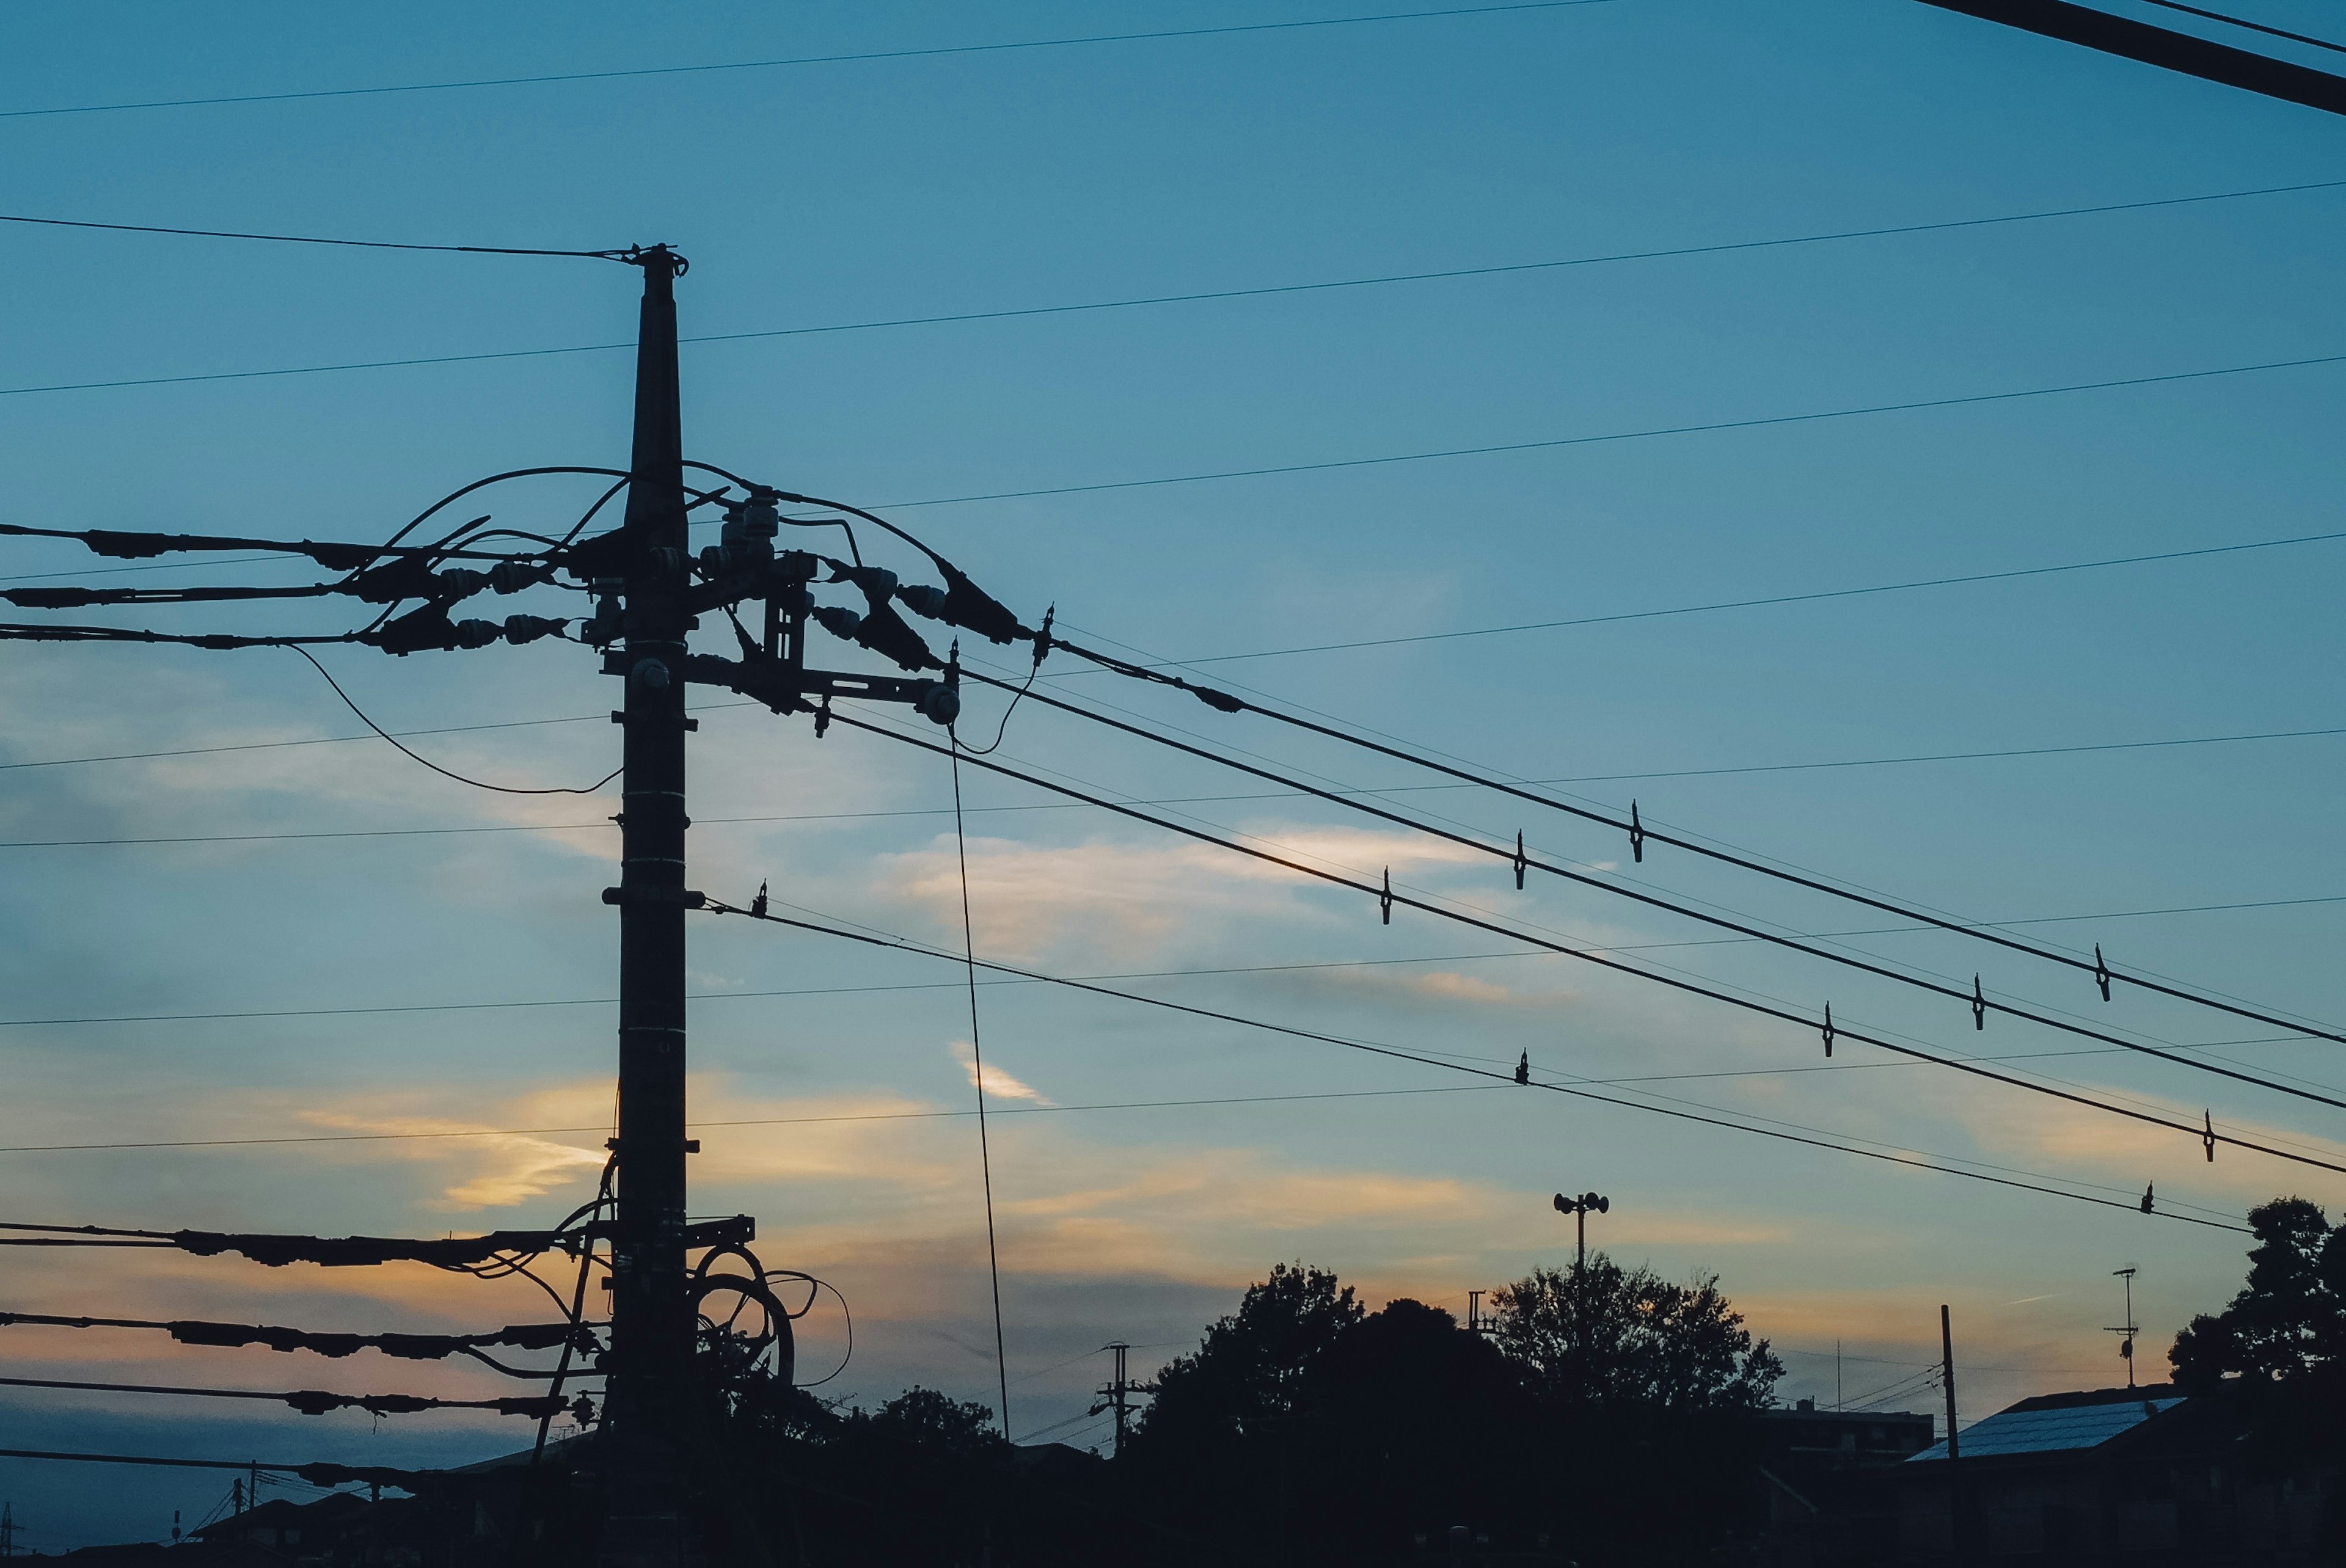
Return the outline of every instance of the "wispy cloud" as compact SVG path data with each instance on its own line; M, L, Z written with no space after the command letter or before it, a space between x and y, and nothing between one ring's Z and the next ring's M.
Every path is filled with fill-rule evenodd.
M986 1064L983 1071L983 1088L987 1095L1002 1098L1026 1101L1042 1106L1055 1104L1038 1091L1005 1072L997 1064ZM952 1043L952 1052L974 1087L980 1085L981 1076L975 1051L969 1041L957 1040Z

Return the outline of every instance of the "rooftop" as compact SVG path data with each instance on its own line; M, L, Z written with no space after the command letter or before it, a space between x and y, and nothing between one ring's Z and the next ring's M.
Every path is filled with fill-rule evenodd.
M2130 1390L2102 1390L2042 1396L2022 1400L1959 1431L1959 1450L1963 1458L2095 1449L2186 1401L2169 1384ZM1943 1439L1913 1456L1907 1463L1943 1461L1947 1453Z

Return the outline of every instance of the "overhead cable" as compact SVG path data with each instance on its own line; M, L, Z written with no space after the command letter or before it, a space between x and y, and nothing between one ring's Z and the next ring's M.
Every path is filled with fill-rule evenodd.
M624 772L624 764L588 787L514 787L476 779L455 772L428 759L405 746L362 710L319 661L305 649L298 647L292 649L307 660L351 710L376 735L413 761L444 777L472 787L499 793L527 796L563 795L593 795Z
M1515 864L1518 871L1532 870L1745 937L1951 999L1971 1002L1975 1013L1993 1012L2285 1095L2346 1110L2345 1100L2190 1057L1983 995L1976 981L1971 993L1793 936L1774 932L1672 900L1586 874L1526 853L1519 842L1512 849L1392 810L1352 794L1318 788L1303 780L1209 750L1062 699L1035 693L1033 700L1127 734L1271 782L1398 826ZM1018 689L1011 683L965 669L964 678L1007 691Z
M680 337L679 344L708 344L1048 317L1454 280L1958 230L2341 188L2346 182L2331 180L1898 225L1888 225L1699 245L1611 252L1530 261L1051 304L899 317ZM634 342L610 342L100 381L0 387L0 396L249 380L632 351Z
M85 1329L112 1328L166 1331L179 1344L213 1348L259 1346L282 1352L302 1350L339 1359L366 1349L406 1359L439 1359L499 1347L539 1350L569 1346L593 1351L601 1348L590 1330L566 1323L515 1325L476 1334L343 1333L199 1320L155 1320L30 1313L0 1309L0 1326L38 1326Z
M0 214L0 222L26 225L160 235L413 251L609 260L633 264L641 248L634 247L586 250L515 248L407 242L163 227L6 214Z
M1949 932L1964 935L2093 976L2107 993L2109 983L2119 983L2229 1014L2346 1044L2346 1033L2271 1013L2112 966L2097 958L2095 962L1974 923L1966 923L1785 869L1646 825L1634 806L1628 819L1542 794L1514 783L1371 738L1056 638L1052 645L1123 674L1186 690L1219 711L1250 713L1612 829L1627 836L1640 860L1646 842L1658 843Z
M2182 3L2178 0L2144 0L2145 4L2338 53L2346 53L2346 46L2314 36L2297 33Z
M1734 600L1527 623L1300 646L1158 662L1148 667L1172 668L1317 653L1443 641L1839 599L2024 578L2259 550L2336 542L2346 538L2346 532L2329 533L2034 567Z
M452 1472L370 1466L352 1466L330 1462L272 1463L246 1460L211 1460L178 1457L117 1455L71 1451L0 1449L0 1459L76 1462L147 1467L221 1470L243 1472L257 1471L264 1476L293 1475L314 1486L329 1487L350 1483L393 1486L411 1491L416 1482L442 1479Z
M345 97L746 71L841 64L853 64L1238 35L1286 32L1369 24L1536 12L1606 3L1610 0L1515 0L1497 5L1133 32L688 65L282 92L114 103L0 111L0 118L43 117Z
M2136 1203L2096 1196L1818 1137L1596 1093L1584 1086L1515 1076L1511 1073L1167 1000L1032 971L990 960L979 960L977 965L999 972L1187 1014L1473 1075L1497 1086L1509 1084L1548 1090L1587 1100L1812 1146L2126 1210L2139 1210ZM741 915L868 945L961 962L956 955L905 940L877 936L769 912L753 916L750 911L711 900L703 907L708 913ZM2247 1227L2157 1209L2150 1212L2164 1217L2245 1233Z
M339 1410L362 1410L377 1416L439 1410L478 1410L534 1419L576 1408L582 1402L539 1395L470 1400L403 1394L349 1395L316 1390L273 1392L169 1385L151 1385L0 1376L0 1386L83 1391L153 1394L280 1402L304 1414L318 1415Z
M1610 959L1602 954L1515 930L1400 892L1393 891L1101 798L987 759L968 758L972 764L1043 789L1086 800L1100 808L1334 885L1462 924L1688 993L1817 1031L1821 1023L1783 1008ZM1870 1034L1840 1027L1839 1036L2077 1105L2202 1138L2203 1129L2171 1118L2000 1073L1968 1059L1940 1056ZM2249 1140L2232 1134L2208 1131L2215 1142L2345 1175L2346 1166ZM832 722L942 754L944 748L921 738L834 712Z
M895 510L1078 494L1387 466L1406 463L1545 451L1686 435L1783 427L1861 417L1974 406L2346 363L2346 354L2327 354L2201 369L1941 397L1538 439L1348 458L1222 469L1175 474L892 502L885 504Z
M494 1231L478 1237L434 1238L341 1237L250 1233L222 1233L186 1229L172 1231L0 1221L0 1231L26 1233L64 1245L133 1241L146 1245L172 1247L203 1257L235 1253L273 1268L300 1261L331 1267L374 1266L394 1261L416 1261L444 1268L462 1268L515 1256L535 1256L581 1238L561 1230ZM28 1244L19 1237L0 1237L0 1246Z

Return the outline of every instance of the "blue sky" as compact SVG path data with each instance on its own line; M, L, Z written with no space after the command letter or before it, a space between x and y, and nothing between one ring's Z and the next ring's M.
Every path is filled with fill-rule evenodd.
M1449 280L688 346L685 420L694 456L896 515L1018 608L1164 657L1196 658L2060 565L2334 533L2341 365L1402 463L954 504L952 498L1727 423L2346 354L2335 277L2346 188ZM647 77L0 119L8 212L136 223L556 248L676 242L686 334L753 332L1723 245L2346 180L2346 129L2323 117L1912 5L1617 0L1500 15ZM2341 736L1689 778L1690 771L2336 728L2338 540L1915 592L1209 665L1218 677L1740 848L1982 921L2106 916L2026 931L2310 1017L2337 1020L2341 903L2346 881L2332 792ZM1512 1089L1090 1112L1101 1104L1458 1087L1452 1075L1026 986L982 993L988 1060L1027 1093L994 1131L1015 1431L1076 1416L1113 1337L1168 1355L1281 1258L1447 1305L1566 1255L1553 1189L1609 1192L1602 1243L1673 1275L1711 1270L1791 1362L1787 1395L1868 1392L1928 1359L1943 1300L1967 1345L1966 1411L2115 1378L2113 1268L2134 1264L2147 1349L2237 1288L2239 1237ZM612 804L484 795L368 741L25 766L354 734L334 695L291 655L14 645L0 664L0 975L9 1020L239 1015L5 1027L7 1145L600 1125L609 1112ZM49 392L10 390L626 342L634 279L612 266L21 229L0 345L0 443L14 523L379 537L455 484L509 466L624 460L632 360L614 351ZM1443 925L1275 879L1160 833L973 776L970 860L980 949L1065 974L1352 963L1131 982L1170 998L1403 1046L1611 1079L1728 1112L2230 1213L2281 1191L2346 1202L2341 1180L1847 1047L1826 1067L1813 1036ZM831 1390L878 1400L915 1380L984 1398L994 1382L971 1125L965 1010L949 967L715 921L694 928L696 1115L766 1125L705 1129L696 1206L759 1216L766 1258L833 1279L857 1310L856 1359ZM1344 11L1172 2L1108 5L488 8L71 7L14 18L0 99L11 110L856 53L1346 15ZM552 1218L592 1186L597 1133L1 1156L18 1218L423 1234ZM694 882L948 943L958 933L948 779L933 757L726 708L695 738ZM2055 1051L2078 1043L1745 946L1660 948L1706 932L1592 891L1535 884L1305 800L1193 803L1194 817L1537 925L1964 1054ZM130 1256L21 1264L8 1295L23 1309L380 1327L497 1325L534 1311L519 1289ZM470 1459L515 1441L482 1420L260 1418L22 1390L0 1404L0 1445L280 1458ZM328 661L392 729L598 717L611 693L575 648ZM1396 799L1658 889L1816 933L1895 924L1666 854L1502 799L1461 791ZM12 1375L344 1389L488 1386L400 1362L161 1351L137 1336L9 1329ZM2158 1040L2201 1044L2276 1034L1939 936L1846 937L1869 953ZM161 1531L227 1484L0 1463L0 1485L43 1548ZM2092 1055L2027 1070L2336 1154L2334 1114L2158 1064ZM1004 755L1138 798L1260 793L1251 784L1023 708ZM1058 686L1358 787L1425 784L1412 769L1068 669ZM417 738L428 756L505 782L586 783L617 762L608 726L581 721ZM2263 1039L2221 1051L2339 1092L2332 1046ZM567 522L587 496L556 482L484 501L515 527ZM76 570L79 552L10 541L6 575ZM281 566L210 567L117 581L290 580ZM807 1319L809 1365L845 1348L829 1305ZM246 630L266 616L179 610L156 625Z

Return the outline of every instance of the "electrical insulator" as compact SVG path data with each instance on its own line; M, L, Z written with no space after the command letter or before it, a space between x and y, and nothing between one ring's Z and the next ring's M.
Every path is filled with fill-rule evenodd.
M863 618L856 613L842 606L817 606L812 613L814 618L835 636L844 640L854 640Z
M516 614L505 618L502 629L505 639L513 646L521 646L559 632L566 623L562 620Z
M945 590L928 585L905 585L897 588L896 595L899 601L916 613L932 619L944 619L948 596Z
M490 585L498 595L510 595L550 579L551 568L515 561L503 561L493 566L488 575Z
M917 711L935 724L949 727L957 721L961 708L960 693L955 687L936 682L920 693L915 704Z
M498 640L505 635L505 629L499 623L480 619L466 619L455 625L455 643L457 647L469 649L482 647Z
M894 573L883 567L872 566L858 566L836 570L834 580L852 581L862 589L875 606L885 603L896 591L898 580Z
M491 578L488 574L465 568L450 568L434 575L433 596L447 602L474 596L491 585Z

